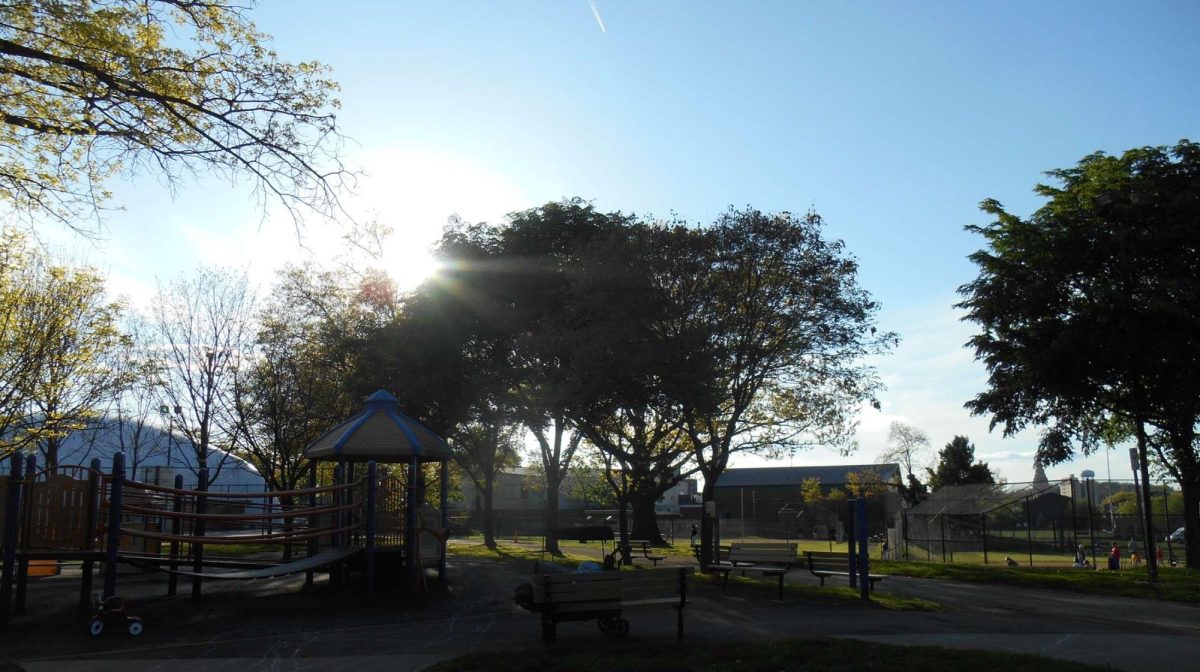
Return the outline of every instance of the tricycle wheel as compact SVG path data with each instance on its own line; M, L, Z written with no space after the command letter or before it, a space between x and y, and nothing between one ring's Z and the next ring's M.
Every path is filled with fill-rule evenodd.
M104 631L104 621L102 617L96 616L91 621L89 625L89 631L92 636L98 636Z
M143 630L143 622L138 618L129 619L127 626L128 632L131 636L139 636Z
M623 618L616 618L613 628L614 634L618 637L626 637L630 630L630 624L628 620Z

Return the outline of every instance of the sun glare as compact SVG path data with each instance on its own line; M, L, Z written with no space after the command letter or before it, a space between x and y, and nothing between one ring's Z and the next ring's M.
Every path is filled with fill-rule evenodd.
M406 248L395 241L391 241L387 247L400 249L386 249L381 263L382 268L393 280L401 291L409 291L414 289L436 272L440 266L438 261L432 257L427 249L423 246L419 248L410 247Z
M510 183L498 168L474 161L445 150L426 148L380 149L364 159L369 177L363 180L358 205L392 229L392 233L382 244L382 259L375 262L395 281L401 292L414 289L438 270L438 264L429 251L439 238L449 217L459 214L466 222L499 221L506 213L530 206L523 190Z

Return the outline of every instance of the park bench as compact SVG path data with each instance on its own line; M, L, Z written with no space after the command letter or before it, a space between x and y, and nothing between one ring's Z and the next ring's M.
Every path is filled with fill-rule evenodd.
M657 567L657 562L665 559L666 555L658 555L652 554L652 546L650 541L646 540L630 540L627 547L624 550L624 555L629 564L632 564L632 554L639 553L645 558L652 561L654 567Z
M810 573L819 578L823 587L825 578L835 576L849 577L849 558L847 554L815 551L805 551ZM869 574L870 589L873 590L875 582L885 579L885 575Z
M607 553L606 543L614 541L614 533L610 527L603 525L597 526L582 526L567 528L555 528L554 533L555 538L561 541L566 540L576 540L582 543L590 541L601 541L601 560ZM543 539L543 544L539 554L540 559L544 560L547 552L545 536Z
M723 575L722 592L727 587L729 572L740 571L744 576L746 572L759 574L764 577L777 577L778 583L779 599L783 600L783 590L784 576L797 561L797 545L793 543L787 544L772 543L768 544L734 543L730 547L728 560L710 564L708 568Z
M548 645L556 639L556 627L559 622L597 619L601 632L611 636L622 637L629 632L629 623L622 614L629 609L674 608L677 612L677 637L681 640L683 636L683 609L686 603L687 587L687 576L693 571L689 568L654 568L639 570L537 575L533 577L532 609L541 613L542 639Z

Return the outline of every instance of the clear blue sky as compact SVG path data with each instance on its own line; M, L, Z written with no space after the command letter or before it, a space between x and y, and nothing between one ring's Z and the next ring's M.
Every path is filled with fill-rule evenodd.
M397 229L393 263L413 268L450 213L496 221L506 212L573 195L593 200L598 207L706 221L731 204L770 210L818 211L861 263L861 283L883 302L882 326L899 331L905 343L878 366L890 389L882 395L883 413L865 413L855 463L874 458L893 418L927 429L937 449L959 432L975 440L981 456L1014 482L1030 478L1034 436L1003 440L960 408L983 384L984 374L960 346L972 332L954 314L955 289L975 274L965 257L981 244L961 227L985 221L976 204L992 196L1023 215L1039 206L1031 190L1046 169L1071 166L1086 154L1200 138L1200 2L646 2L595 0L603 30L587 0L458 3L328 2L264 2L250 14L286 60L322 60L342 86L340 124L349 137L348 161L369 173L349 206ZM276 216L265 222L242 190L208 180L170 197L153 179L142 178L113 189L126 210L110 217L111 241L100 253L120 288L136 298L156 281L204 263L250 264L265 283L273 263L304 258ZM1104 475L1104 458L1049 470L1052 479L1090 466ZM829 462L831 453L797 455L796 463ZM1128 477L1128 460L1114 456L1114 477Z

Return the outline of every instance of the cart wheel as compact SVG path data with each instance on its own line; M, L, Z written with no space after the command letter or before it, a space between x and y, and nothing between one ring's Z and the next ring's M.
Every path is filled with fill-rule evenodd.
M602 633L607 634L611 633L613 629L613 625L610 619L606 617L601 617L597 619L597 623L599 628Z
M618 637L626 637L630 630L630 624L628 620L623 618L616 618L613 628L614 634Z
M127 628L130 635L135 637L140 635L143 630L143 624L140 619L131 619L128 623Z
M89 631L92 636L98 636L104 631L104 619L96 615L91 621L89 627Z

